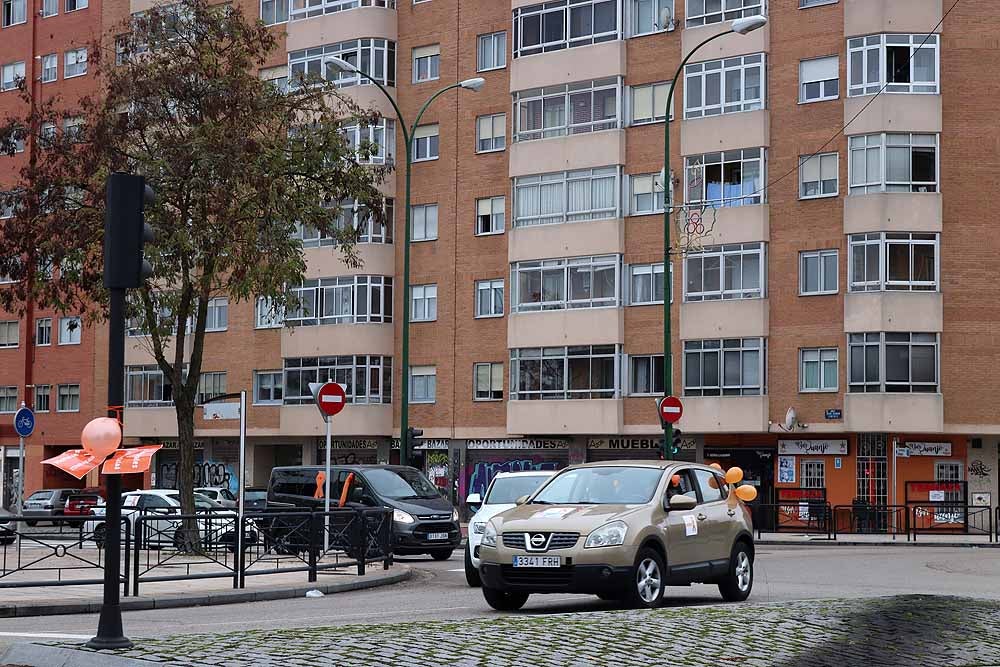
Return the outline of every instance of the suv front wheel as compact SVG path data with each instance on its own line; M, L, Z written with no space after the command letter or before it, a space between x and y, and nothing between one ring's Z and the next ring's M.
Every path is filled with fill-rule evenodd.
M739 542L734 546L731 556L729 571L719 582L718 586L723 599L729 602L740 602L746 600L751 593L753 582L753 559L748 546L745 542Z
M633 581L630 594L630 601L633 606L651 609L659 607L662 602L665 585L665 568L663 559L657 551L647 547L639 550L633 570Z
M482 589L484 597L488 604L493 608L499 611L515 611L521 608L526 602L529 596L527 593L509 592L488 588L484 586Z

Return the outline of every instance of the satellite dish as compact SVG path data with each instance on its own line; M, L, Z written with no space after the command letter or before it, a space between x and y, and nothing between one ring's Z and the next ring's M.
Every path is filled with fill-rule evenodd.
M784 422L785 430L790 432L794 428L797 422L797 414L794 407L789 407L786 413Z

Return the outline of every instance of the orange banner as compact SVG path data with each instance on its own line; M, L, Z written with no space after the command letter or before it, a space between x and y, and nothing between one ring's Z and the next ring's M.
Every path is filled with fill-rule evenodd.
M122 474L141 473L147 471L151 466L153 456L163 446L159 445L151 445L147 446L135 447L125 449L120 449L114 452L111 457L107 459L102 469L102 474Z
M56 456L42 461L42 463L54 466L78 479L82 479L91 471L100 465L101 460L84 450L70 450L62 453Z

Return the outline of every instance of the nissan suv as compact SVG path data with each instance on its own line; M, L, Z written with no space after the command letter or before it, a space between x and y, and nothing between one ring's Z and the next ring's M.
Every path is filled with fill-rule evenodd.
M593 593L604 599L623 601L635 606L653 608L662 604L665 586L715 583L726 601L744 601L752 590L754 550L750 510L735 494L720 471L703 465L670 461L621 461L587 464L564 469L532 494L517 499L517 506L492 518L486 525L480 545L480 574L485 599L491 607L505 612L521 608L531 593Z

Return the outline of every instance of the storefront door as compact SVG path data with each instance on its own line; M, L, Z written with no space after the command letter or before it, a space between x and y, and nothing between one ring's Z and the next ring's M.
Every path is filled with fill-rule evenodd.
M774 470L776 449L756 447L736 448L720 448L706 447L705 452L705 464L719 463L725 471L737 465L744 471L743 483L755 486L759 495L753 505L770 505L776 502L774 478ZM760 515L766 518L772 517L773 513L767 512ZM763 531L773 527L765 526L760 526Z

